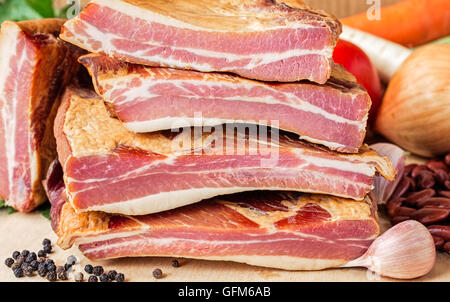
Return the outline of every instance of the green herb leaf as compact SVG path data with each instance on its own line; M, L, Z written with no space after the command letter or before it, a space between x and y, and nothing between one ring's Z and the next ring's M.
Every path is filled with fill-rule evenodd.
M26 0L26 1L31 8L32 8L44 18L51 18L55 17L55 14L53 6L53 1L51 0Z
M46 202L48 203L46 203L39 207L36 211L49 220L51 220L50 211L51 207L50 203Z
M9 206L7 206L5 201L4 200L0 200L0 209L6 209L8 214L11 214L16 212L18 211L13 208Z
M8 215L12 214L16 212L18 211L16 210L15 209L11 207L7 207L7 211Z
M48 18L55 17L55 13L53 7L52 0L0 0L0 22L7 20L17 21L26 20L30 20L44 18Z
M43 17L29 5L26 0L0 0L0 23L6 20L19 21L23 20L38 19Z

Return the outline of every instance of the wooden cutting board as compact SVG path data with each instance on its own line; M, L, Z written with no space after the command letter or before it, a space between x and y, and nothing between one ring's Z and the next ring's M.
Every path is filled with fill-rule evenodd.
M327 281L331 282L340 281L395 281L395 280L374 275L364 268L331 269L320 271L305 271L295 272L255 267L243 264L229 262L180 259L180 268L174 268L170 265L172 258L164 258L147 257L143 258L129 258L95 262L95 265L103 265L105 270L114 269L125 274L127 281L177 281L181 282L192 281L254 282L263 281L269 282L284 281ZM13 251L26 249L37 252L42 246L42 240L47 237L55 243L57 239L50 226L50 222L39 213L26 214L16 213L9 215L4 210L0 212L0 281L47 281L37 276L30 278L26 277L19 279L15 278L11 270L4 265L4 260L12 255ZM414 281L450 281L450 255L446 253L438 253L435 267L429 274ZM94 264L80 254L76 247L64 251L55 245L51 258L55 260L56 265L63 265L68 256L75 255L81 262L75 266L75 270L81 271L84 266L89 263ZM380 211L380 224L383 232L391 226L389 222ZM157 280L153 278L152 273L155 268L160 268L164 274L164 278ZM410 157L407 162L418 161L420 159ZM69 274L69 278L73 279L73 275Z

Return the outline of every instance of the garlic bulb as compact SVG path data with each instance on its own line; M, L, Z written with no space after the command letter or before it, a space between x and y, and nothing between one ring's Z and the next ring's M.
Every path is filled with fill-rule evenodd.
M396 144L413 153L429 157L440 155L450 152L450 45L443 44L425 46L414 52L403 64L393 77L386 92L376 120L375 129Z
M375 240L363 256L346 264L344 267L366 267L374 272L384 276L400 279L411 279L420 277L430 272L435 263L436 255L435 247L433 239L430 233L426 227L420 223L414 220L409 220L398 224L388 230Z

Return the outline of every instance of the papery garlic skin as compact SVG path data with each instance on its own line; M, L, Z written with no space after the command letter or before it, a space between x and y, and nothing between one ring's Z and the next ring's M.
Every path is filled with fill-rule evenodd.
M424 46L413 53L403 64L393 77L389 85L380 108L375 125L376 130L390 140L410 152L427 157L439 156L450 152L450 44Z
M371 145L370 144L370 148L374 150L382 156L388 157L392 164L392 165L396 172L395 181L389 181L379 175L374 178L374 188L372 191L378 204L385 204L389 199L400 181L402 177L405 165L405 154L403 150L399 147L393 144L387 143L379 143Z

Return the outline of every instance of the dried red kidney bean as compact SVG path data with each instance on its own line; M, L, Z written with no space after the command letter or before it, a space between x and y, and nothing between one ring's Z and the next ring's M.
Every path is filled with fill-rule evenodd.
M410 217L406 216L396 216L392 218L392 224L395 225L399 223L410 219Z
M443 247L443 250L447 252L450 252L450 242L446 242Z
M406 203L408 205L415 206L422 201L430 198L434 196L435 196L436 193L434 189L433 189L430 188L419 191L413 192L407 195L406 200L403 202Z
M446 191L442 190L440 191L438 191L437 195L438 193L438 195L443 197L450 198L450 191Z
M409 176L410 176L413 169L419 165L415 164L408 164L410 165L406 165L404 169L404 175Z
M414 178L418 177L419 174L423 171L428 171L428 168L424 165L417 165L411 172L411 176Z
M434 197L423 201L418 204L420 207L433 208L437 208L450 209L450 200L449 198L439 197Z
M416 189L416 183L414 179L408 176L407 176L404 178L408 180L410 185L408 189L410 191L415 191Z
M450 179L449 181L445 181L444 185L445 185L446 188L450 190Z
M411 215L411 219L416 220L420 222L425 225L433 224L441 221L446 219L449 216L450 210L445 209L429 208L421 208Z
M435 181L433 173L429 171L422 171L418 174L417 179L417 184L419 188L421 188L425 189L433 187L435 185Z
M391 200L389 201L386 206L388 213L391 217L395 215L395 212L397 208L401 206L401 205L405 199L406 198L397 198L399 199Z
M450 180L450 178L449 174L445 171L441 169L434 171L434 178L441 184L445 184L446 181Z
M443 170L448 173L449 171L445 163L441 161L433 160L431 160L426 163L427 168L434 172L435 172L438 170Z
M444 160L430 160L425 165L411 164L406 166L399 184L386 206L388 214L391 218L392 224L396 224L405 220L414 219L428 226L430 232L434 238L437 249L445 250L445 247L450 248L450 242L449 238L450 234L450 172L450 154L447 154Z
M414 212L415 214L416 210L408 207L406 207L401 206L397 208L396 207L394 216L401 216L410 217Z
M432 236L433 240L434 240L435 248L437 249L441 249L445 242L442 237Z
M444 160L446 164L446 165L450 167L450 153L446 155L444 159Z
M410 186L410 182L405 178L402 178L397 187L394 191L391 197L392 200L395 200L399 198L405 194L408 190Z
M433 236L437 236L444 239L446 242L449 241L450 241L450 226L442 225L431 225L427 227L427 228Z

